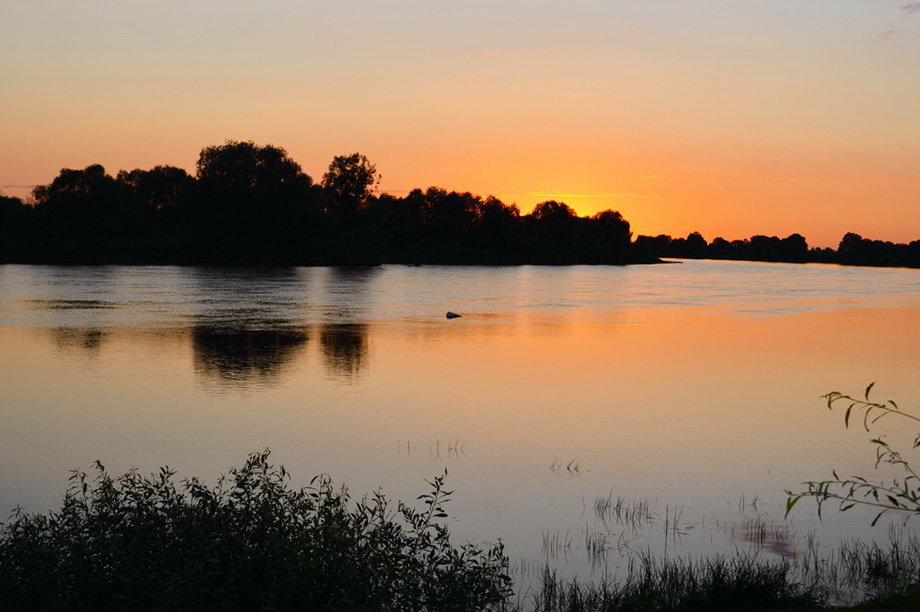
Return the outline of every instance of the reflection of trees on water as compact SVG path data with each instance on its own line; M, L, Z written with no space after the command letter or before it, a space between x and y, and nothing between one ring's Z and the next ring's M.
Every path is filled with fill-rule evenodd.
M325 365L329 374L334 377L348 381L354 380L366 366L368 350L368 324L356 322L362 320L368 309L368 287L378 272L377 268L351 267L337 267L330 269L326 287L326 296L325 321L320 328L320 341Z
M30 302L31 308L48 312L55 326L49 330L57 350L81 352L90 357L96 357L110 335L112 314L119 304L118 288L118 275L110 266L77 266L73 267L51 267L42 277L42 282L36 286L40 292Z
M357 267L336 267L330 269L325 285L325 304L324 309L326 318L332 322L343 323L352 323L363 319L369 308L369 287L379 271L375 268Z
M330 375L349 380L357 377L366 364L368 347L368 325L359 323L348 324L326 324L321 327L320 338L325 365Z
M286 365L291 363L307 342L308 335L305 329L283 327L264 329L213 327L204 325L193 327L191 335L194 354L194 365L196 373L212 379L239 384L272 382L279 377Z
M194 268L193 273L199 307L191 333L195 374L211 380L237 387L245 387L251 384L274 383L307 343L308 335L306 328L295 321L295 313L306 297L302 294L303 280L297 269L290 268Z
M194 268L191 275L195 283L193 294L197 311L194 316L196 324L226 328L268 329L295 325L298 315L305 306L309 297L306 290L308 277L303 270L287 268Z
M89 328L75 328L59 327L51 329L51 334L56 346L60 350L69 350L82 351L92 356L98 355L100 349L108 334L101 329Z
M304 352L311 336L319 339L320 366L331 377L349 383L355 382L368 366L369 326L365 322L369 307L370 286L378 270L371 268L330 268L326 270L281 268L257 269L194 268L189 270L190 287L184 289L187 324L167 330L170 337L190 341L196 377L219 386L235 389L276 384ZM50 330L51 337L59 350L78 351L91 358L97 357L104 345L119 336L152 338L150 328L113 327L93 323L104 313L123 306L119 301L90 302L96 295L75 295L65 292L45 299L39 306L75 317L75 325L64 324ZM306 318L311 297L318 302L319 320L311 325ZM320 277L319 292L310 289L310 279Z

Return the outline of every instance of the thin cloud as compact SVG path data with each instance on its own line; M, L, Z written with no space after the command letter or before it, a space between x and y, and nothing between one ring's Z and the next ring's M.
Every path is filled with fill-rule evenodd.
M739 170L730 168L714 167L701 167L697 166L695 167L691 167L688 169L699 172L716 173L736 173L740 172Z
M488 78L484 75L473 75L472 80L478 83L484 83L488 82Z
M751 176L746 180L759 181L766 181L789 182L802 182L812 181L817 180L810 177L794 176Z
M530 192L530 195L545 198L563 198L567 199L588 198L622 198L626 197L633 198L645 198L649 196L642 194L614 192L593 192L579 193L557 192Z
M737 169L714 167L691 167L690 169L694 171L707 173L720 174L727 174L738 175L737 180L756 181L773 181L800 182L817 180L815 178L802 176L768 175L751 175L744 171Z
M640 179L647 180L665 180L669 177L661 175L660 175L643 175Z
M911 2L902 6L901 9L909 13L915 13L920 12L920 2Z
M27 189L36 188L39 185L32 184L7 184L2 186L4 188Z
M479 55L482 57L487 58L491 58L498 57L503 55L503 53L499 51L495 51L491 52L485 52Z
M890 38L899 34L900 30L893 29L889 29L879 35L879 38L883 40Z

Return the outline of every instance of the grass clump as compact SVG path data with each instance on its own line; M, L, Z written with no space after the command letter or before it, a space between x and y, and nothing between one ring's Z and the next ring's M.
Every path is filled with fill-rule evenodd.
M699 560L681 559L657 559L644 555L630 565L626 579L615 583L605 581L588 583L561 580L551 571L544 572L540 590L533 595L533 609L540 612L614 612L640 610L696 611L711 610L777 610L813 606L824 602L824 595L816 586L801 584L794 580L789 563L766 563L754 556L739 553L729 558L717 557Z
M97 461L94 478L75 470L61 508L47 514L26 515L17 510L0 531L0 609L221 609L481 610L506 601L511 589L502 543L483 548L470 544L452 546L447 528L438 521L446 516L442 506L451 493L443 488L444 476L433 479L430 492L420 496L421 510L399 503L394 510L380 492L353 503L344 487L337 487L326 477L316 477L307 489L291 489L286 469L270 464L268 451L252 454L242 467L232 469L211 488L194 479L175 482L173 470L162 468L158 474L146 477L133 470L115 479Z

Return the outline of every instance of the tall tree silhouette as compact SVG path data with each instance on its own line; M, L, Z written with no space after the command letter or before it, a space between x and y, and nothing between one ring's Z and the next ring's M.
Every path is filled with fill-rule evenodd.
M81 170L62 169L59 174L50 184L37 187L33 190L36 217L46 235L58 240L78 241L105 241L130 237L143 223L143 208L120 183L107 173L102 165L94 164Z
M192 197L195 186L195 179L182 168L161 165L148 170L137 169L130 171L120 171L116 177L118 181L132 189L136 197L152 209L159 210L180 206L186 203Z
M304 237L304 228L315 216L317 199L311 178L303 172L299 164L292 160L284 149L271 145L260 146L252 142L227 141L224 145L205 147L200 154L196 171L200 192L197 214L194 220L199 230L220 242L222 247L241 251L264 250L265 245L272 245L274 249L295 244Z
M367 157L359 153L334 157L322 179L322 186L328 201L328 211L349 220L353 219L361 206L365 204L380 181L381 177L375 165L370 162Z
M26 238L29 231L29 223L31 216L32 208L24 203L21 199L0 194L0 261L8 259L14 251L20 248Z

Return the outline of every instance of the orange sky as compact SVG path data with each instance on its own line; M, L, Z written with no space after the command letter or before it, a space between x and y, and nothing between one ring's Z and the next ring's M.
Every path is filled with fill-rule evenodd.
M0 190L24 196L32 185L50 182L60 168L102 163L110 172L167 163L193 169L200 148L232 138L281 145L316 179L334 155L361 151L383 172L382 190L395 193L431 185L495 195L526 210L546 198L566 201L584 215L610 207L622 212L637 233L703 234L707 238L802 232L813 246L835 246L845 231L903 243L920 237L920 4L897 0L652 1L556 0L447 2L438 0L316 3L276 0L256 4L237 1L6 0L0 7Z

